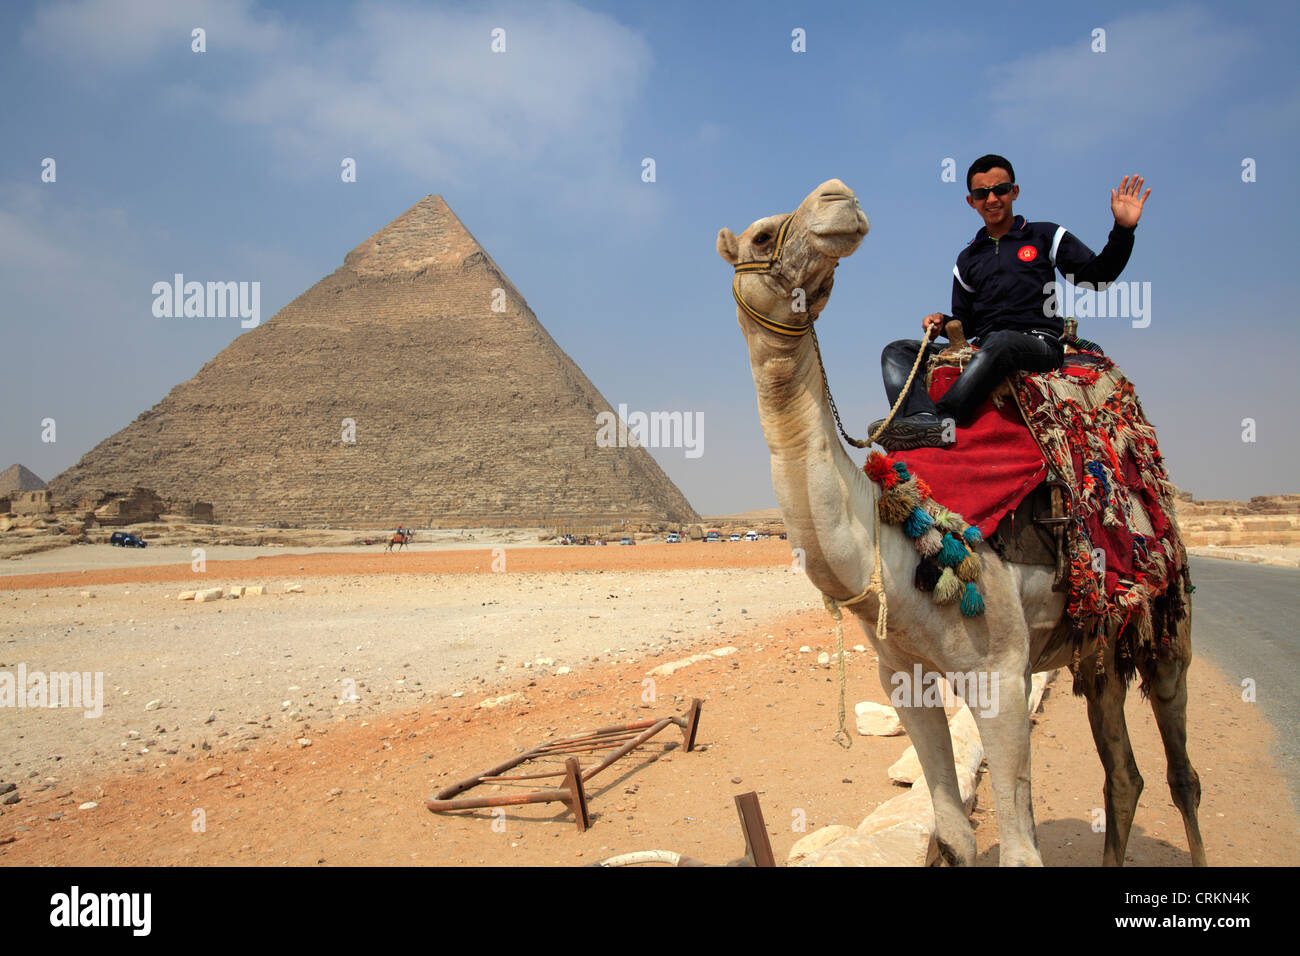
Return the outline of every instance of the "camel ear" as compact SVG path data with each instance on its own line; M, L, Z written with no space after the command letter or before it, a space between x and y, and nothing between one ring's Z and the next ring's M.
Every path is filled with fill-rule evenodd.
M725 227L719 231L717 239L717 250L720 256L731 265L735 266L738 261L738 238L730 229Z

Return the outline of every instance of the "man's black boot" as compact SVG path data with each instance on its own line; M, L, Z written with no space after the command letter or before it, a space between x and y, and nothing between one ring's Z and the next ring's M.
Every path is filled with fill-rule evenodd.
M883 434L877 440L888 451L907 450L920 447L944 446L945 420L930 412L919 412L909 416L894 419ZM871 426L871 435L882 423L878 421Z

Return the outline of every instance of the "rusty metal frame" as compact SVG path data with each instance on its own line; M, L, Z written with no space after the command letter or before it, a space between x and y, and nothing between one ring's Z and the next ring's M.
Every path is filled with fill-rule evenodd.
M686 753L694 749L702 701L696 697L684 715L664 717L608 726L541 744L487 770L445 788L425 802L430 811L439 812L511 806L548 802L563 802L573 814L579 833L591 826L585 783L602 771L670 726L681 728ZM487 797L457 797L462 793L484 784L521 785L524 781L563 778L563 784L558 788L534 790L518 794ZM528 773L506 776L506 772L524 763L542 758L565 756L565 770L556 772ZM600 762L584 770L576 754L612 750Z

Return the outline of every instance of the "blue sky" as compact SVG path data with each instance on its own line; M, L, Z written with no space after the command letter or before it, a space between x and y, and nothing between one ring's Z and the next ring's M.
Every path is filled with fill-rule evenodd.
M843 262L819 332L837 402L852 433L885 412L878 353L892 339L914 336L925 313L948 310L953 258L981 223L963 201L965 167L985 151L1009 156L1022 189L1016 212L1062 224L1099 251L1110 228L1109 191L1125 173L1141 172L1152 191L1123 280L1150 284L1150 325L1136 329L1128 319L1083 319L1081 333L1102 343L1135 383L1176 483L1203 498L1300 491L1294 292L1300 81L1294 50L1300 13L1288 3L1058 5L695 3L294 3L77 1L5 6L0 15L0 356L0 468L20 461L48 480L192 375L243 330L237 320L155 319L151 284L174 274L261 282L263 320L338 266L349 249L427 194L439 192L514 282L545 326L615 407L703 413L703 455L654 448L654 456L702 514L774 506L768 461L726 266L713 251L717 230L793 208L815 185L834 175L854 187L873 226L858 253ZM340 182L341 158L357 159L357 183ZM57 420L57 442L41 442L41 419ZM191 30L206 29L207 53L191 52ZM505 29L506 53L491 53L491 30ZM56 159L57 182L41 182L43 158ZM944 159L955 159L958 183L942 181ZM792 51L792 30L806 31L806 53ZM642 182L643 158L655 159L656 181ZM1255 182L1242 182L1244 159L1254 159ZM1105 52L1093 52L1095 29L1105 30ZM1243 419L1254 420L1254 441L1243 441Z

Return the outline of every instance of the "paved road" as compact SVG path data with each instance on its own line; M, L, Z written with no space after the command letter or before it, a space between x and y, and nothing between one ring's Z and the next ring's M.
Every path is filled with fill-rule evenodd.
M1300 809L1300 569L1258 565L1191 556L1191 572L1196 591L1193 597L1193 654L1205 656L1237 683L1251 677L1256 683L1256 699L1266 719L1277 729L1279 740L1274 752L1279 766L1289 783L1293 804Z

